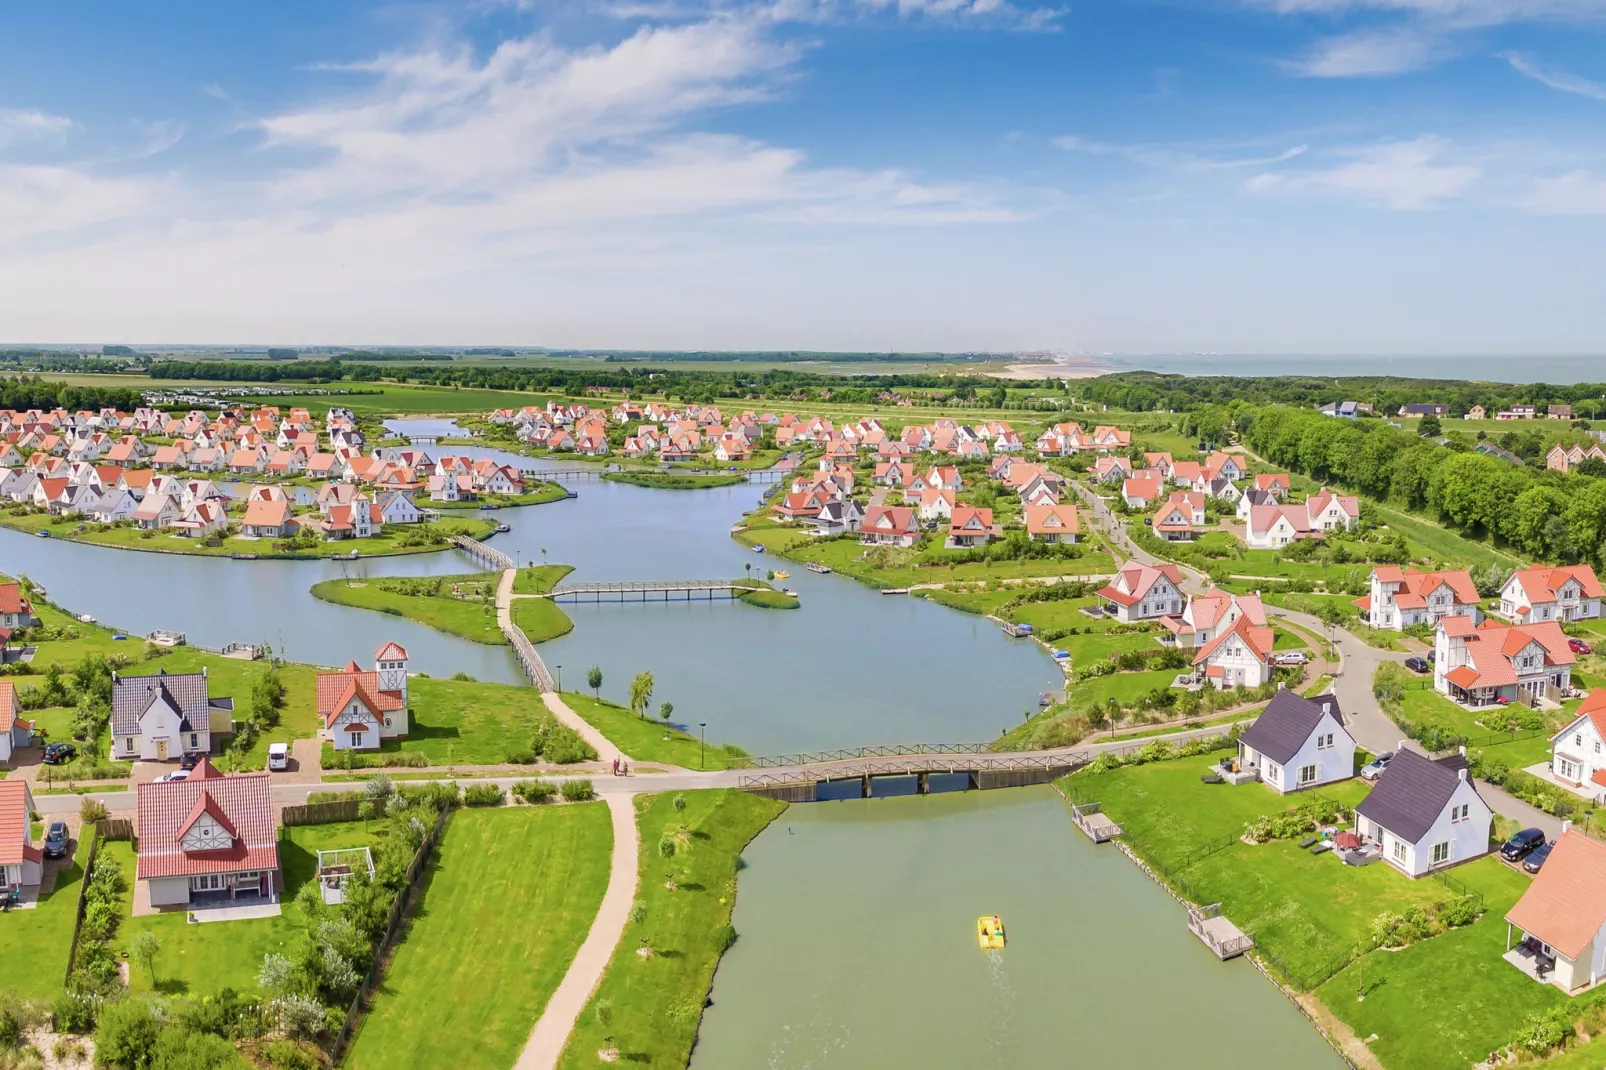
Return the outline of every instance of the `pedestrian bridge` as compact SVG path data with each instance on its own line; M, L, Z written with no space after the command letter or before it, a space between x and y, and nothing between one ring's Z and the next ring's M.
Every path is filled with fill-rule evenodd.
M561 584L547 594L555 603L576 603L674 601L734 599L755 588L753 584L737 580L666 580L662 581L627 581Z

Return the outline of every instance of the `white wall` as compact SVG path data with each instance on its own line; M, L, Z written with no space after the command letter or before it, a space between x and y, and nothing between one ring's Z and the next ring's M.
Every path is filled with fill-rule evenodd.
M1444 868L1487 853L1492 813L1468 782L1463 782L1456 790L1431 828L1415 844L1408 844L1405 864L1397 863L1393 856L1394 834L1386 833L1383 858L1414 877L1421 876L1433 869ZM1449 842L1451 846L1448 860L1436 866L1432 864L1432 846L1442 842ZM1463 804L1469 805L1469 818L1461 822L1452 822L1450 812ZM1370 824L1363 819L1358 819L1358 824Z
M151 906L185 905L189 903L189 882L187 877L151 879L147 881Z
M1326 714L1300 750L1287 764L1286 783L1279 789L1285 793L1302 787L1313 788L1347 779L1354 775L1354 741L1331 714ZM1303 785L1298 782L1300 769L1308 765L1317 765L1317 780ZM1329 748L1318 748L1317 739L1330 733L1333 735L1333 746Z

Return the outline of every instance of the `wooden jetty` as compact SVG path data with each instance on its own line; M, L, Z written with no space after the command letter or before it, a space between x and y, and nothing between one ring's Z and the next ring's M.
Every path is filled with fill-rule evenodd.
M1073 821L1094 843L1102 843L1122 834L1122 828L1102 812L1100 802L1078 803L1071 806Z
M166 647L174 647L186 644L186 637L185 633L159 629L151 632L146 637L148 641L156 645Z
M809 562L805 567L810 571L819 574L831 574L833 570L828 566L814 562Z
M1254 947L1253 938L1240 930L1221 913L1221 903L1217 903L1202 907L1188 906L1188 928L1223 961L1242 954Z

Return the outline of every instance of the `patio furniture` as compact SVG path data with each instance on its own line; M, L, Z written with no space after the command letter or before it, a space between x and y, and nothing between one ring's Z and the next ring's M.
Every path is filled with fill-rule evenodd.
M1359 849L1362 845L1360 837L1352 831L1344 831L1338 833L1334 838L1335 846L1342 849L1351 850Z
M1310 848L1310 853L1316 855L1333 850L1333 845L1332 841L1322 840Z
M1203 783L1210 784L1221 784L1225 783L1224 779L1219 775L1211 773L1202 775L1200 779Z
M1301 849L1307 849L1319 841L1322 838L1318 836L1310 836L1300 841L1299 845Z

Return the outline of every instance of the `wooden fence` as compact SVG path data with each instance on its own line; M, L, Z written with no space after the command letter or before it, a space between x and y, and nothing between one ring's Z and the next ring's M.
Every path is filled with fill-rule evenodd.
M137 843L133 821L126 818L104 818L94 824L100 839L122 841L128 841Z
M376 946L369 970L347 1010L344 1023L329 1052L331 1065L339 1066L368 1002L383 977L391 950L401 930L430 858L455 807L443 811L420 845L408 867L405 883L392 906L384 935ZM333 803L322 806L340 806L345 804Z
M283 808L282 824L284 827L359 820L358 808L361 804L361 800L339 800L298 805L288 805Z

